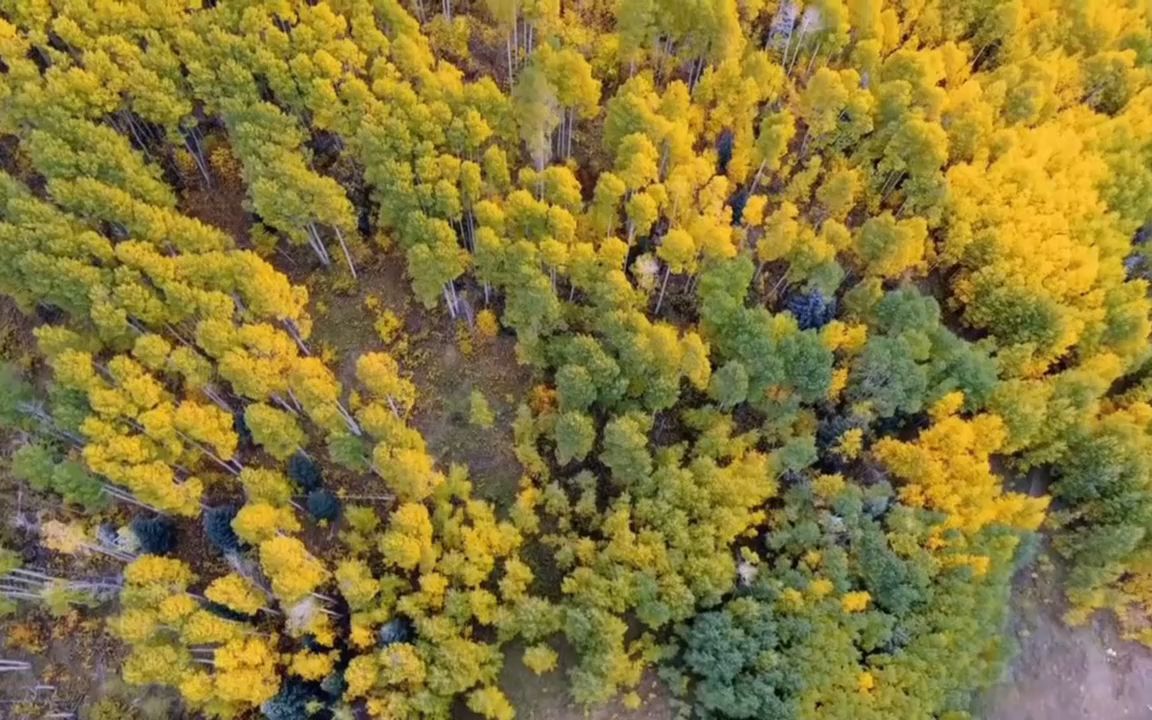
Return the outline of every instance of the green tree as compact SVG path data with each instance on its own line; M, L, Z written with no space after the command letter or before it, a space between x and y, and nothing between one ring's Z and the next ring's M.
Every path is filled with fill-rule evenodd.
M651 429L652 417L634 412L615 417L605 424L603 432L603 449L599 458L611 470L613 480L619 485L625 487L644 480L652 471L653 465L648 449L648 433Z
M748 397L749 379L747 371L739 361L730 361L713 373L709 386L709 395L724 409L731 409L745 401Z
M578 411L569 411L560 414L557 418L554 433L556 444L556 460L558 464L565 465L574 460L583 460L592 449L596 439L596 430L592 419L587 415Z

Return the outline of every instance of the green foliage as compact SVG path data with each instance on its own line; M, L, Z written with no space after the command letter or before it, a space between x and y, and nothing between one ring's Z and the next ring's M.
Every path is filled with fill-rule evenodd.
M306 504L309 513L314 519L325 521L334 521L339 517L341 508L340 502L334 494L325 489L317 489L308 493Z
M897 413L916 413L922 409L927 388L927 378L924 368L916 362L917 355L913 346L902 336L894 337L876 336L869 339L865 349L852 365L847 393L848 399L854 403L866 403L880 417L889 417Z
M1004 492L997 469L1052 473L1054 547L1069 563L1070 620L1111 608L1129 635L1152 643L1152 509L1147 226L1152 218L1152 98L1147 6L989 3L527 2L143 3L119 3L1 3L0 126L6 162L0 177L0 292L36 326L25 349L26 323L4 324L13 363L0 366L0 425L11 432L10 476L31 490L47 543L64 553L91 543L84 531L120 517L110 501L170 514L134 523L144 554L126 571L114 631L129 646L122 674L135 683L177 687L189 713L206 717L352 715L440 720L461 709L503 720L515 712L498 686L504 644L522 641L533 672L555 667L554 640L571 649L570 693L581 703L636 702L644 671L657 664L694 717L919 720L964 718L970 694L995 677L1008 585L1024 530L1039 526L1046 501ZM526 375L511 436L523 473L510 507L478 500L460 459L504 477L500 447L463 448L439 430L445 382L470 389L467 418L491 444L507 442L485 394L512 341ZM232 570L204 580L207 603L187 568L160 555L197 520ZM389 353L356 347L360 304L413 330L388 335ZM104 584L59 579L30 593L62 615ZM49 491L91 517L63 524L40 506ZM300 529L301 511L337 524L328 535ZM411 289L386 287L403 271Z
M636 412L613 419L604 426L603 449L599 459L611 470L613 481L623 488L646 479L653 469L653 463L647 447L648 441L647 435L651 428L651 418Z
M96 511L106 506L107 502L101 482L80 463L66 458L58 462L55 458L55 452L44 445L33 444L21 446L12 456L10 468L14 477L28 483L31 488L40 491L50 491L59 495L67 502L75 503L91 511Z
M175 524L168 518L163 516L147 517L141 517L133 518L131 529L139 542L142 552L157 555L165 555L170 553L175 549L177 541Z
M789 505L797 515L775 526L767 550L776 557L795 559L794 569L778 574L761 564L757 577L745 590L716 610L699 614L680 633L680 651L672 666L690 680L683 686L695 708L705 717L728 718L904 717L929 718L964 708L955 690L996 682L999 641L979 631L982 622L1002 622L1015 538L995 530L940 555L926 547L935 519L895 504L883 488L866 495L851 488L832 498L814 497L809 489L798 489L789 495ZM965 552L988 553L1000 563L996 572L981 573L964 564ZM834 512L841 525L836 535L821 534L817 524ZM924 674L923 663L945 663L955 672ZM890 505L882 522L871 519L878 502ZM883 666L869 661L874 652L887 656ZM896 541L904 545L900 554L891 549Z
M577 412L565 412L558 416L554 431L556 442L556 460L559 465L565 465L574 460L583 460L592 449L596 439L596 431L592 418L583 413Z
M303 453L298 452L291 457L288 466L288 475L303 491L310 492L323 487L323 471L319 464L311 457Z
M334 463L354 472L366 472L370 467L369 446L362 438L347 434L334 434L328 438L327 445L329 457Z
M203 512L202 521L205 534L211 543L224 553L239 551L240 541L232 527L232 522L237 513L237 508L229 504L208 508Z
M469 422L482 429L491 429L495 422L495 416L488 402L483 393L478 390L473 390L470 396Z
M747 400L749 380L748 374L743 365L737 361L730 361L712 374L709 389L709 394L719 405L722 409L729 410Z

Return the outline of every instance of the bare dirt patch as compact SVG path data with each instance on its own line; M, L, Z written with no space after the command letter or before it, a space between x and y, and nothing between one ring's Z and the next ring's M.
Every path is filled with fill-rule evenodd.
M185 214L217 228L231 236L240 247L246 247L251 223L251 218L244 206L246 191L238 178L231 178L217 174L215 188L207 188L195 177L186 178L189 183L181 194L179 210Z
M1039 563L1037 568L1023 571L1015 589L1013 620L1008 632L1018 645L1018 653L1007 670L1001 684L989 691L975 715L986 720L1111 720L1152 718L1152 651L1141 645L1120 639L1114 621L1100 613L1086 626L1071 629L1061 620L1066 607L1057 581L1058 572Z
M513 451L512 424L518 405L532 385L532 371L517 362L514 337L505 333L487 340L472 333L464 319L451 319L442 307L428 311L413 300L400 257L387 256L361 269L359 282L353 291L343 293L321 287L313 288L315 327L312 340L315 352L335 352L340 381L347 387L355 386L355 362L360 353L386 348L374 329L376 316L364 303L371 296L403 321L402 350L396 354L399 363L417 387L418 397L410 421L421 432L441 469L453 463L466 464L477 493L505 508L514 496L522 473ZM496 416L492 429L480 429L469 422L469 400L473 389L482 392Z

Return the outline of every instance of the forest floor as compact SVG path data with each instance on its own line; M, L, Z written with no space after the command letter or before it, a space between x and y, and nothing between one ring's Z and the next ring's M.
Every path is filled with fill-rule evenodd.
M1091 622L1081 627L1070 628L1061 620L1066 607L1058 582L1058 570L1042 558L1021 570L1015 585L1009 637L1017 646L1017 651L1000 684L989 691L973 715L984 720L1115 720L1152 718L1152 649L1122 639L1111 617L1098 613Z
M330 357L345 387L355 386L355 362L361 353L386 349L393 354L418 389L411 422L421 433L442 471L454 463L468 466L476 494L506 509L515 498L522 472L513 450L511 428L519 403L525 400L533 383L531 369L517 362L514 337L506 332L486 339L471 331L464 318L453 320L443 311L428 312L412 299L410 284L403 274L404 260L396 254L389 254L360 269L357 290L351 293L322 288L314 288L312 312L317 319L310 343L314 351ZM488 430L469 423L470 397L475 389L485 396L494 414L494 425ZM385 342L376 331L377 318L385 311L391 312L401 324L393 342ZM368 476L378 490L380 484Z

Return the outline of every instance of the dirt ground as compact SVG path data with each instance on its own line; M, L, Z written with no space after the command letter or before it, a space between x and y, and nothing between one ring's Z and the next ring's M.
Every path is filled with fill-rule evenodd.
M1051 569L1045 570L1041 564L1023 571L1016 588L1011 636L1018 645L1018 653L1006 671L1002 683L989 692L973 716L987 720L1112 720L1152 718L1152 650L1121 639L1112 620L1099 613L1090 624L1077 628L1066 627L1061 618L1065 608Z
M515 497L522 471L513 451L512 425L517 407L532 386L532 372L516 360L514 337L505 332L494 338L480 338L463 319L453 321L442 308L430 312L413 301L402 258L390 254L361 269L359 285L353 295L339 294L322 289L314 291L316 325L311 343L319 349L328 348L336 354L334 364L345 387L355 387L355 361L362 352L386 349L394 354L408 378L417 386L417 398L410 420L423 436L441 471L454 462L468 466L477 494L505 509ZM402 347L383 345L374 328L375 314L364 307L368 296L376 299L380 310L388 309L402 321ZM477 428L468 421L471 391L480 390L495 415L492 429ZM374 479L369 486L381 487Z

